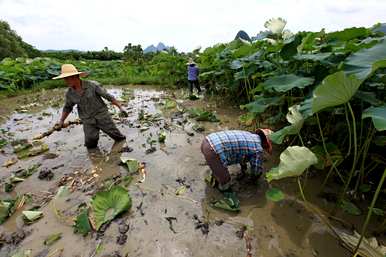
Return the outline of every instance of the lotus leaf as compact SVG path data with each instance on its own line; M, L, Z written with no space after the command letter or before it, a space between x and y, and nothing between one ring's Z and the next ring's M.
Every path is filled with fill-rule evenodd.
M91 231L91 226L88 217L88 209L84 208L86 209L81 210L80 214L77 216L74 225L74 231L75 233L79 233L85 236Z
M96 193L91 202L92 210L92 214L95 225L97 231L104 223L109 222L113 219L119 214L128 210L131 208L132 202L131 198L129 195L127 190L120 186L114 186L108 191L103 191Z
M266 198L274 202L277 202L283 200L285 196L284 195L284 194L280 189L276 188L272 188L266 191Z
M367 118L372 118L373 123L375 128L379 131L383 131L386 130L386 105L382 105L384 106L376 107L371 107L365 110L362 114L362 119Z
M318 160L314 153L310 151L307 147L294 146L290 146L280 154L280 162L278 166L273 168L268 172L266 173L266 177L269 182L273 180L278 180L284 178L296 176L300 176L306 169L312 165L317 163Z
M300 105L296 105L289 108L289 111L286 116L287 120L291 125L284 128L269 135L269 136L272 141L273 142L277 144L281 144L286 136L289 135L295 135L299 133L303 125L304 121L304 119L302 115L299 111Z
M315 113L319 111L328 107L332 107L347 103L354 95L357 91L362 82L352 75L348 77L342 70L326 77L318 87L314 91L312 105L312 111Z

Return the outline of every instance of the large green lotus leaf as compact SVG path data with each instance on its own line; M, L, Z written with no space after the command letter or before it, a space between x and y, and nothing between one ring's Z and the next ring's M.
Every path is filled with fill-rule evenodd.
M384 106L376 107L371 107L365 110L362 114L362 119L371 117L375 128L379 131L383 131L386 130L386 105L382 105Z
M329 33L326 35L326 39L329 41L348 41L357 38L365 38L369 36L372 33L371 30L363 27L359 27L359 28L354 27L352 28L347 28L341 31L333 32Z
M363 49L353 54L346 59L344 63L344 67L345 73L349 75L354 74L359 80L363 81L368 77L377 69L382 67L386 67L386 39L382 39L379 43L372 47L368 49Z
M330 57L333 54L330 52L328 52L326 53L307 54L299 54L295 56L294 55L294 59L298 60L302 60L302 61L306 60L315 61L323 61Z
M318 87L314 91L313 96L312 107L312 111L315 113L325 108L332 107L343 104L347 103L353 96L357 91L362 82L354 76L348 76L342 71L330 75L326 77Z
M306 169L312 165L317 163L318 160L314 153L306 147L296 146L290 146L280 154L280 162L278 166L273 168L268 172L266 173L266 177L269 182L273 180L278 180L284 178L296 176L300 176Z
M279 92L286 92L294 88L304 88L312 84L313 84L314 80L313 78L309 78L305 77L297 76L293 74L288 74L284 75L281 75L273 77L267 80L263 83L265 89L268 90L273 90Z
M289 111L286 116L287 120L292 125L288 126L287 126L282 129L271 134L269 136L272 142L276 144L281 144L286 136L289 135L295 135L299 133L304 123L304 119L302 115L299 111L300 105L294 105L289 108Z
M120 186L114 186L108 191L102 191L97 193L93 198L91 203L95 225L95 226L98 231L101 225L112 220L119 214L126 211L131 208L132 202L131 198L129 195L127 190Z
M263 113L269 106L278 105L280 102L281 98L279 97L269 97L265 98L264 96L260 96L260 95L255 97L255 101L251 102L247 104L243 105L240 106L241 109L246 109L250 112L257 114L259 113Z

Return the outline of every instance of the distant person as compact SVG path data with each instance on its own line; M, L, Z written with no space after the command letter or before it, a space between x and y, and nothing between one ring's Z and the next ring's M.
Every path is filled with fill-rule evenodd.
M189 60L187 64L188 66L188 80L190 88L190 93L193 94L193 86L195 86L198 91L198 93L201 93L201 89L199 85L198 77L199 73L199 69L196 64L191 57Z
M114 123L106 105L102 98L106 99L119 108L123 116L127 116L126 112L117 100L96 82L95 81L81 80L80 77L86 76L86 72L78 72L74 65L70 64L63 64L61 68L61 74L53 79L63 79L69 88L68 89L65 96L65 103L59 123L55 126L62 128L65 120L71 112L74 105L77 105L78 113L79 117L82 121L85 138L85 146L89 149L96 148L99 140L99 131L102 130L104 132L116 141L122 141L127 138L119 131Z
M247 169L247 163L250 162L250 178L254 180L258 179L262 173L263 157L263 150L264 150L271 154L272 150L272 146L268 136L271 131L268 129L257 129L255 133L245 131L237 130L222 131L209 134L203 141L201 146L201 150L205 158L208 165L212 171L211 184L217 184L218 189L223 192L226 191L231 190L231 179L227 166L240 163L242 175L244 175Z

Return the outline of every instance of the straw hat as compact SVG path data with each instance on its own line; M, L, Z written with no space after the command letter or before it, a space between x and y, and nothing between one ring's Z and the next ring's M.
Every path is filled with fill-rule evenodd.
M196 64L193 59L194 58L189 58L188 63L187 61L186 65Z
M63 64L61 67L61 73L60 75L53 78L51 79L61 79L67 77L73 76L76 75L85 76L88 74L85 72L79 72L74 65L70 64Z
M256 130L256 134L260 135L258 136L263 136L266 138L262 139L262 143L264 150L265 150L270 154L272 154L272 145L271 141L269 137L269 135L273 133L273 131L269 129L259 128Z

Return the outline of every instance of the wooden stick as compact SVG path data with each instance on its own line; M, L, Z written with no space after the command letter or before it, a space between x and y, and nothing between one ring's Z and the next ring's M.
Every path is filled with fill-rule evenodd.
M70 126L71 125L78 125L83 123L78 119L74 121L70 121L63 124L62 128L55 126L50 129L47 131L41 134L34 137L33 140L39 140L46 137L50 136L53 132L58 131L59 131L63 128L66 128Z

